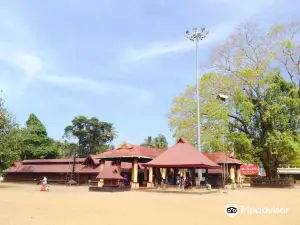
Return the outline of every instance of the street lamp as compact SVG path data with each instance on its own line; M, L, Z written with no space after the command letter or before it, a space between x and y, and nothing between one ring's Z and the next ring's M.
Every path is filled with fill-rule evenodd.
M198 151L201 152L201 141L200 137L201 133L200 114L200 104L199 87L199 83L198 64L198 44L200 40L204 40L208 33L208 32L205 28L201 28L199 31L197 28L193 28L192 31L187 30L186 33L186 37L193 42L197 43L196 44L196 91L197 99L196 97L197 105L197 143ZM198 169L198 178L199 186L202 179L202 169Z
M227 152L225 152L226 156L226 160L223 165L223 175L224 173L223 178L223 187L225 187L226 179L225 174L226 176L226 170L227 170L227 174L228 172L227 156ZM228 99L228 96L224 94L220 93L217 95L217 99L218 99L224 102ZM227 169L226 169L226 165L227 165Z
M199 31L197 28L193 28L192 31L187 30L186 33L186 37L193 42L197 43L196 44L196 90L197 100L196 98L197 104L197 141L198 151L202 152L201 151L201 141L200 137L201 133L200 114L200 104L199 87L199 83L198 64L198 44L200 40L204 40L208 33L208 32L205 28L201 28Z

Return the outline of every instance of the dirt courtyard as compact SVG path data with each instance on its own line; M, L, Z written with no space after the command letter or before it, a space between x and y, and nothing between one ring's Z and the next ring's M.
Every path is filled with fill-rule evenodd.
M120 225L185 225L199 225L204 224L213 225L228 224L233 225L237 224L250 225L270 224L275 225L300 225L300 188L290 189L263 189L245 188L237 190L233 190L226 194L222 193L217 193L202 195L192 195L161 193L153 193L136 191L120 193L100 193L88 192L88 186L73 187L59 186L51 186L50 192L39 192L40 186L25 184L18 184L0 183L0 225L82 225L87 224ZM228 204L235 204L241 206L256 207L267 207L288 208L287 214L248 214L239 212L237 216L230 218L225 213L225 206Z

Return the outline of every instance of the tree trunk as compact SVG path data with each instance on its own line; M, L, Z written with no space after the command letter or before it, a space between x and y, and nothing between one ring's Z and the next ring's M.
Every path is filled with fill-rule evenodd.
M277 169L279 165L278 166L276 162L274 161L276 160L271 160L261 159L262 163L266 173L266 175L269 179L278 177L278 174Z
M265 169L266 175L269 179L278 177L277 168L270 167L267 169Z

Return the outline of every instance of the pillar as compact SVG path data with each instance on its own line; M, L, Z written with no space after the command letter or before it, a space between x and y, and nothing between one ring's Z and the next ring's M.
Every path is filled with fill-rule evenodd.
M131 175L131 182L133 182L134 176L134 164L132 162Z
M180 169L179 171L180 177L183 177L183 172L184 174L183 170L185 169Z
M195 172L195 168L191 168L193 169L190 169L190 173L192 182L192 186L196 186L196 181Z
M237 181L238 187L242 187L241 173L240 170L240 165L237 165L237 171L236 169L237 177Z
M122 170L121 167L121 162L118 162L117 169L117 170L120 175Z
M133 178L131 184L131 188L135 188L133 189L139 188L138 177L138 159L134 159L132 169L132 176Z
M198 176L196 180L196 185L199 185L199 187L202 180L202 172L203 172L201 168L199 169L198 167L197 172Z
M161 175L163 179L166 179L166 175L167 169L166 168L162 168L161 171Z
M230 173L230 178L234 189L236 187L235 180L235 169L233 165L230 165L229 171Z
M147 184L147 187L153 187L153 168L151 167L149 167L149 176Z
M206 176L206 180L208 180L208 168L205 169Z
M105 161L104 160L100 160L100 172L104 169L105 165ZM98 187L102 187L104 185L104 181L105 180L101 179L98 181Z
M186 169L183 169L182 174L184 179L186 179Z
M147 185L148 177L148 170L145 166L144 168L144 179L143 184L146 185Z

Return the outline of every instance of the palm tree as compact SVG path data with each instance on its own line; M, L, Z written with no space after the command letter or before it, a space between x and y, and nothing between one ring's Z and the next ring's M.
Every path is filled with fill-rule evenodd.
M166 137L163 135L159 134L157 137L153 138L151 137L153 136L148 136L148 137L144 139L144 142L140 145L142 146L146 146L154 148L158 148L163 149L168 147L168 143Z

